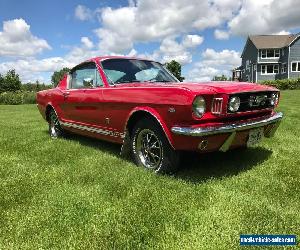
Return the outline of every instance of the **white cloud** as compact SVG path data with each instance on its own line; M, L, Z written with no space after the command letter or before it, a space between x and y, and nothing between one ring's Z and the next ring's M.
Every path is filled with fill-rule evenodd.
M3 30L0 34L0 56L24 57L28 56L32 56L42 52L43 50L47 49L51 49L50 45L48 44L46 40L37 37L33 35L30 31L30 26L22 19L16 19L3 22Z
M174 36L168 37L162 40L160 47L158 51L156 51L157 55L160 57L160 61L164 62L168 62L172 60L177 60L180 64L184 65L192 62L192 54L190 50L201 44L204 40L203 37L196 35L187 35L185 36L184 36L181 42L177 42Z
M81 41L84 46L89 49L93 48L94 46L93 42L87 37L81 37Z
M233 17L233 13L240 8L239 1L231 0L216 0L212 1L186 0L163 1L143 0L138 0L135 5L134 1L129 7L122 7L114 9L110 7L104 8L100 11L100 19L103 26L95 31L100 40L99 46L101 50L119 53L132 48L135 42L140 42L159 41L167 37L194 31L200 31L210 27L214 27L220 25L225 21L229 20ZM187 37L187 41L191 41L200 44L201 42L198 37Z
M75 18L77 18L79 20L84 21L91 20L94 16L94 12L90 9L83 5L78 5L75 9Z
M215 38L221 40L225 40L229 39L229 32L222 30L216 29L214 32L214 34Z
M298 1L290 0L280 1L282 0L267 0L263 1L257 0L244 0L241 8L237 14L233 19L229 21L228 25L232 34L237 35L262 34L274 34L285 30L289 30L295 28L299 28L300 18L299 11L300 13L300 5Z
M211 48L205 50L202 54L202 60L194 64L192 69L188 72L187 81L210 81L214 76L223 74L231 77L231 70L235 67L239 66L241 62L240 53L236 51L232 50L223 50L218 52Z
M195 47L203 43L204 38L198 35L186 35L183 40L182 43L183 46L187 48L190 48Z

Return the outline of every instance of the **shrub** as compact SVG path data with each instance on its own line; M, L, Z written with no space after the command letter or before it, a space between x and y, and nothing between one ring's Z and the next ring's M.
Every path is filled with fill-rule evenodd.
M300 89L300 78L296 79L288 79L268 80L261 82L261 84L275 87L281 90L285 90L289 89L292 90L296 89Z
M0 104L12 105L27 104L32 104L36 103L36 93L34 92L16 91L18 92L4 92L0 94Z

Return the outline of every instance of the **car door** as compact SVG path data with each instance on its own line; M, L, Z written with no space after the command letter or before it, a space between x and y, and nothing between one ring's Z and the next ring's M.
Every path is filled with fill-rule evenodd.
M89 62L80 65L72 70L70 73L69 87L63 92L64 98L63 107L66 119L70 122L78 123L82 123L88 125L99 125L102 119L102 108L101 108L103 99L102 94L103 82L96 65L94 62Z

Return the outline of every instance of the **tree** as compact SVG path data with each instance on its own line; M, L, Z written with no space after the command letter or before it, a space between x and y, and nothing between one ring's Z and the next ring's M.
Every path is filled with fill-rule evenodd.
M166 63L166 67L178 80L182 82L185 78L181 76L181 67L180 63L176 62L178 61L173 60L170 62Z
M67 74L70 70L70 69L66 67L58 71L56 71L54 72L51 78L51 82L54 87L56 87L63 78L65 74Z
M17 91L21 89L21 83L18 73L17 75L14 69L10 69L5 75L5 76L0 75L0 92L9 92L9 91L13 92Z
M222 76L214 76L212 80L213 81L229 81L232 79L230 77L226 78L228 77L223 74Z

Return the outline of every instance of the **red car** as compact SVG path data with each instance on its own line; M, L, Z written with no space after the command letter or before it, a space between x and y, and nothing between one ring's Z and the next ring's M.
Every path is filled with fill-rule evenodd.
M158 172L170 172L175 171L178 165L180 151L197 151L202 153L214 151L226 151L233 148L250 146L260 142L263 137L269 137L273 136L282 118L282 113L275 113L274 108L278 105L279 97L279 91L274 88L252 83L229 82L185 83L180 82L161 64L153 61L119 56L114 57L109 56L94 58L84 62L75 67L64 78L56 88L38 92L37 97L38 109L49 125L49 133L51 137L56 138L61 136L67 131L122 144L122 153L132 151L136 164Z

